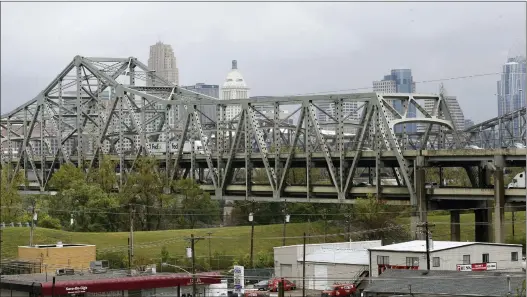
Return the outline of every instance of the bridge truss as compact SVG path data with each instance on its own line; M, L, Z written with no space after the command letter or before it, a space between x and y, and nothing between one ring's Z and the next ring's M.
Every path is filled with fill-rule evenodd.
M377 194L381 194L381 177L383 173L391 175L399 185L407 188L411 199L415 204L414 162L405 157L404 151L422 148L447 149L463 148L466 144L465 136L454 129L446 100L437 95L364 93L262 98L237 100L220 100L193 92L167 82L135 58L92 58L76 56L56 78L31 101L2 116L0 124L2 139L2 167L8 169L11 177L21 169L44 192L54 171L63 163L73 163L86 171L98 166L103 155L107 155L117 161L116 171L119 175L119 187L125 185L127 176L134 168L135 162L139 156L151 156L159 160L159 167L169 180L185 177L192 178L201 183L219 199L226 198L229 185L241 185L246 200L255 196L253 189L261 185L267 188L265 195L274 200L287 199L286 186L291 186L288 175L293 168L307 169L302 184L306 198L314 197L312 175L314 167L323 173L338 201L342 202L350 197L355 178L365 172L377 187ZM263 174L263 180L253 181L255 170ZM413 109L418 110L418 116L410 119L408 112ZM363 157L364 152L374 156L367 160ZM384 152L390 152L390 159L383 159Z
M489 148L496 149L514 146L518 144L527 145L526 141L527 131L527 121L526 108L525 107L512 112L483 122L468 128L464 131L467 139L467 143L471 145L475 145L482 148Z

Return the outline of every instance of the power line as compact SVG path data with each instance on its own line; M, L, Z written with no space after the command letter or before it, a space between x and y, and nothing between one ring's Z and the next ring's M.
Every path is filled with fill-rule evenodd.
M503 74L505 72L494 72L490 73L486 73L469 75L455 77L451 77L438 79L425 80L416 82L413 82L417 84L439 82L462 79L468 79L472 78L490 76ZM294 96L313 95L330 93L343 92L357 91L364 90L369 90L374 88L371 86L366 86L368 87L363 87L347 89L334 90L330 91L323 91L319 92L305 93L291 95L289 96Z

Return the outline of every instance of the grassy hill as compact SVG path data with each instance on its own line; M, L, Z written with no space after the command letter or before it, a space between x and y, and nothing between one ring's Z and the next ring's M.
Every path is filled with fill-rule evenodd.
M161 258L161 250L164 245L172 257L183 257L188 243L185 239L192 233L196 236L208 237L208 232L212 232L210 241L212 254L219 253L224 257L239 258L250 253L250 226L242 227L228 227L208 229L134 232L136 258L157 259ZM98 252L107 251L121 251L126 253L128 232L112 233L79 233L48 229L36 228L34 240L36 244L48 244L58 242L96 244ZM261 251L269 253L274 246L280 246L282 242L282 224L277 225L255 226L254 249L255 255ZM302 236L304 232L312 235L317 234L321 236L308 239L310 243L324 243L324 225L321 221L316 223L292 223L287 225L287 236L296 238L288 238L286 244L302 244ZM1 252L2 258L16 258L17 246L29 244L29 228L5 228L3 232L3 240ZM450 240L450 219L448 215L429 215L429 221L437 225L432 228L434 240ZM461 214L461 241L474 241L474 217L473 213ZM517 212L515 216L515 237L519 239L525 237L525 212ZM209 242L207 238L196 243L196 257L208 257ZM506 235L509 239L512 235L512 222L511 213L506 213ZM328 234L334 234L343 231L329 223ZM345 239L343 235L337 236L328 236L328 241L340 241ZM400 219L400 223L408 226L409 218Z

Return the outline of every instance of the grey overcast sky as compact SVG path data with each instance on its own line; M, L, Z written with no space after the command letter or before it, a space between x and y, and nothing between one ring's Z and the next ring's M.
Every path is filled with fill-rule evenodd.
M75 55L125 57L134 56L147 63L149 46L159 40L172 45L176 54L181 85L199 83L221 84L230 68L232 59L238 59L238 65L251 89L251 95L287 95L371 87L374 80L379 80L393 68L411 68L415 82L470 75L499 72L510 51L525 53L526 25L526 3L246 3L1 3L1 100L2 114L31 99L50 82ZM466 118L479 122L497 115L496 86L499 74L475 78L444 81L448 94L457 95ZM438 82L417 84L417 92L438 92Z

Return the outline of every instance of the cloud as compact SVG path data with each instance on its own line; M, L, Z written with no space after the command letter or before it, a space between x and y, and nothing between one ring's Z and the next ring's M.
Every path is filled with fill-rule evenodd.
M521 3L225 3L64 3L2 3L1 17L2 67L2 108L4 112L34 97L75 55L96 56L136 56L146 64L150 45L160 40L173 46L180 70L180 80L184 85L199 82L220 84L228 71L231 59L237 59L241 70L250 86L252 95L283 95L371 87L373 80L378 80L392 68L407 67L412 69L415 81L454 77L482 73L499 72L509 52L518 42L525 43L525 4ZM445 81L449 93L457 96L467 117L480 121L496 116L496 76ZM418 92L436 92L438 83L418 84Z

